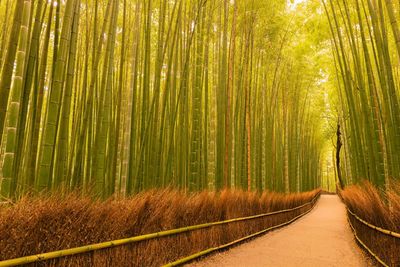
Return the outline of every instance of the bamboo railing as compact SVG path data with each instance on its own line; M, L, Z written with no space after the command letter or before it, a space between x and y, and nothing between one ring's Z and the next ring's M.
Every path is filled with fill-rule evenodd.
M349 209L347 209L349 213L359 221L370 228L380 232L384 234L392 236L398 238L400 238L400 233L392 232L394 231L387 230L371 224L362 219L354 213Z
M395 238L400 239L400 233L398 233L373 225L362 219L348 208L347 207L348 214L364 225L382 234ZM364 243L366 242L362 240L356 230L350 219L350 216L348 216L348 221L356 239L373 258L383 266L391 266L383 260L380 256Z
M223 245L205 250L189 256L178 260L174 262L165 265L162 267L166 267L179 266L183 264L191 261L216 251L230 247L240 243L246 240L248 240L257 236L281 227L288 225L307 214L312 210L315 205L315 201L320 194L318 194L311 202L307 203L307 205L311 204L312 205L310 209L303 213L290 220L287 222L274 226L268 228L258 232L250 235L231 242Z
M348 217L348 222L353 232L354 236L356 239L369 254L377 261L381 264L386 267L389 267L384 261L369 248L362 240L357 234L356 230L352 224L349 218Z
M191 231L237 222L251 220L284 213L297 210L307 206L307 205L311 205L310 209L289 221L269 228L242 238L227 244L200 252L167 265L165 266L176 266L212 252L228 247L261 234L291 223L310 212L315 205L316 201L320 195L320 192L309 202L294 208L251 216L220 221L196 225L175 229L153 233L133 237L105 242L67 249L50 252L0 261L0 267L21 265L58 258L86 253L98 250L115 247L142 241L164 237L175 235Z

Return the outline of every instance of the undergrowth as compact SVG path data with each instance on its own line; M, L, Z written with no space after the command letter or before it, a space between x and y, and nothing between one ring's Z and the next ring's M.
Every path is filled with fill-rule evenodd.
M181 192L169 190L151 190L127 199L111 199L104 202L95 202L88 198L83 198L73 194L63 197L55 196L33 198L27 197L10 206L3 206L0 210L0 260L8 259L114 240L192 225L254 215L296 207L311 201L318 191L287 195L272 193L261 194L239 191L224 191L220 193L204 192L188 195ZM281 223L286 222L308 210L312 206L308 205L300 209L268 217L207 228L173 236L126 245L94 252L36 263L30 266L158 266L209 248L221 245Z
M362 219L370 224L395 232L400 233L400 182L393 182L387 192L381 191L368 182L364 182L363 184L351 186L340 192L344 201L351 211L358 215ZM356 231L360 239L383 261L390 266L400 266L400 259L399 255L400 249L400 239L379 232L365 225L354 218L353 216L349 215L350 220Z

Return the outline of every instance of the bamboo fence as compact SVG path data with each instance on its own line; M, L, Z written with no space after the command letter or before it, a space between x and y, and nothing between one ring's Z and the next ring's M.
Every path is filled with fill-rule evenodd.
M218 247L208 249L177 261L166 266L175 266L213 252L236 244L277 228L287 225L308 213L315 205L316 201L320 195L319 193L309 202L294 208L251 216L227 220L196 225L175 229L153 233L133 237L105 242L78 247L61 250L39 254L17 258L1 261L0 262L0 267L21 265L58 258L86 253L90 252L143 241L185 233L191 231L207 228L219 225L223 225L236 222L245 221L271 216L297 210L307 206L308 204L312 206L304 213L294 218L289 221L269 228Z

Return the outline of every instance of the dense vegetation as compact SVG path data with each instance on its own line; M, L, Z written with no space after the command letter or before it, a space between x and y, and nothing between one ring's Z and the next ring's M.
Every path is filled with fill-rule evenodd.
M255 192L224 190L218 193L206 191L193 193L189 196L181 191L157 189L139 193L132 197L102 201L94 201L90 198L74 195L62 197L58 194L37 198L24 198L14 205L0 210L0 261L13 258L119 239L189 226L279 211L304 205L301 208L271 216L260 217L255 219L231 223L148 240L77 255L38 262L29 266L160 266L213 247L222 245L266 229L289 221L310 210L313 206L309 203L320 192L316 190L311 192L288 194L266 192L261 195Z
M337 149L338 176L343 187L353 184L364 184L360 186L349 186L341 193L348 208L367 223L399 233L400 209L400 193L399 189L400 169L400 111L399 107L400 79L399 75L400 35L397 19L400 5L389 0L365 0L339 1L329 0L323 2L332 34L332 45L337 75L338 110ZM375 230L358 220L349 211L349 220L360 241L384 263L389 266L396 266L400 264L398 254L400 243L399 239ZM339 155L341 144L345 152Z
M175 187L189 191L234 188L288 192L307 191L322 185L332 191L334 170L342 187L365 180L385 190L390 190L390 182L400 178L399 30L396 18L399 5L389 0L266 1L153 0L149 1L103 0L33 1L23 0L1 0L0 5L0 67L0 190L2 198L14 198L30 192L68 191L78 189L104 198L113 194L126 195L153 188Z
M395 233L400 233L400 182L392 182L390 191L386 194L382 196L382 194L375 186L368 182L365 182L360 185L355 185L347 187L341 194L345 203L349 209L363 220L371 224L381 228L386 229ZM353 216L349 216L352 225L355 229L358 236L387 266L398 266L400 263L400 258L398 254L400 246L400 238L388 235L370 228L358 220ZM390 206L386 205L389 201Z
M331 0L323 2L328 18L333 37L332 41L338 78L339 112L339 124L343 126L343 140L345 151L342 155L344 182L348 184L356 183L365 179L370 181L378 187L389 190L391 181L400 179L400 112L399 101L400 79L399 75L400 35L397 19L399 6L390 0L366 0L338 1Z
M54 1L2 0L0 4L2 30L1 34L0 135L3 141L1 151L1 195L6 198L20 195L26 192L42 192L61 188L69 190L78 188L105 197L115 193L129 194L150 188L172 186L189 190L235 188L297 192L317 188L320 182L324 142L318 109L309 106L323 106L318 87L322 78L315 54L323 45L317 36L307 39L321 21L322 8L314 2L298 16L284 1L191 1L187 0L173 1L80 0ZM304 24L299 30L294 29L299 23Z

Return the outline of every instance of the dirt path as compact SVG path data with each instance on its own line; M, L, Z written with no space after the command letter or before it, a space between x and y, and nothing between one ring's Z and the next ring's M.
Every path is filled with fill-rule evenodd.
M243 267L274 266L283 266L287 267L292 266L300 267L309 266L373 266L371 262L366 258L364 253L357 245L347 222L345 208L337 196L327 195L322 195L314 210L307 215L287 227L268 233L261 237L222 253L211 256L191 265L195 267L210 266L227 267L238 266Z

